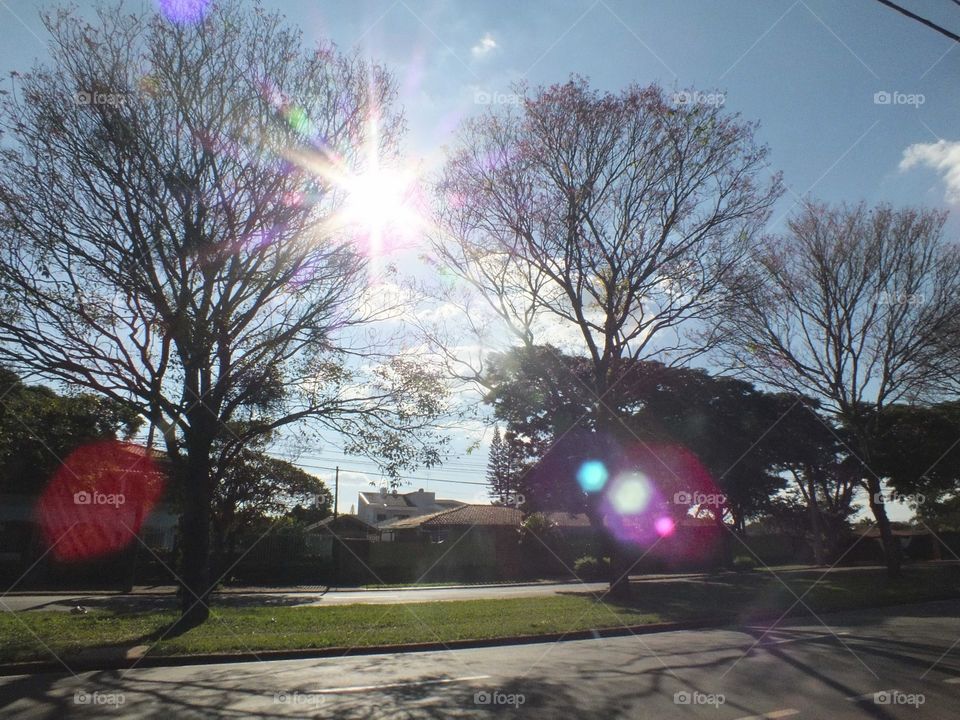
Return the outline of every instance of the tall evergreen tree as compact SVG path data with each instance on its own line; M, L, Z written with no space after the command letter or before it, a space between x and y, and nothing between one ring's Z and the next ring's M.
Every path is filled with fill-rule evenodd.
M501 433L498 426L494 428L488 461L487 478L490 485L489 493L492 499L508 503L515 495L517 489L514 481L511 458L512 454L510 446Z

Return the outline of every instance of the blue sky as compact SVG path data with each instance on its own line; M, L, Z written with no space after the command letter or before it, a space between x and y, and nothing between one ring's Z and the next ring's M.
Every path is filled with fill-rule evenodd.
M525 80L535 85L564 81L572 73L588 76L597 88L616 90L632 83L658 82L668 88L723 92L725 108L760 123L759 138L771 147L773 168L783 171L789 189L773 216L779 221L798 198L807 195L834 202L886 202L955 208L960 190L960 150L958 129L960 52L950 40L870 0L714 0L650 1L584 0L455 2L451 1L315 2L292 0L264 4L282 11L310 38L329 38L345 49L354 47L392 69L400 80L409 129L405 151L427 171L436 167L460 119L484 110L483 100L504 100L513 82ZM35 1L0 0L3 41L0 51L0 71L23 70L46 54ZM960 33L960 6L945 0L902 0L912 10ZM435 478L482 480L483 451L456 459L448 468L429 473ZM482 496L482 487L413 482L448 496L468 499ZM347 509L366 480L346 474L341 504ZM326 460L304 461L329 466L337 454L325 453ZM877 93L890 93L891 103L876 103ZM960 225L953 217L947 231L955 236ZM914 163L900 167L909 147Z

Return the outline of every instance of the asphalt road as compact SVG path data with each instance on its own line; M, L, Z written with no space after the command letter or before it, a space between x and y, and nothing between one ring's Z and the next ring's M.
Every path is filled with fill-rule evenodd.
M359 590L332 590L325 592L288 592L254 593L232 592L214 594L214 603L219 606L320 606L362 603L367 604L387 604L494 598L531 597L567 592L574 588L580 591L604 592L609 586L606 582L594 583L537 583L525 585L484 585L465 587L442 587L407 589ZM158 595L136 594L66 594L59 595L0 595L0 610L24 611L29 610L68 610L77 605L91 608L103 608L119 610L146 610L178 606L173 594Z
M279 717L440 719L445 718L702 718L729 720L768 718L953 718L960 702L960 600L822 617L827 625L812 617L785 622L764 636L764 628L688 631L581 641L436 652L373 655L311 660L260 662L0 678L0 717L7 719L83 717L136 718L258 718Z

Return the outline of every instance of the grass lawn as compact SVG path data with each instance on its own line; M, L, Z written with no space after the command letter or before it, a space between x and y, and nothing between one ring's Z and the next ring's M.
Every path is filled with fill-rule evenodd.
M572 589L556 596L386 605L345 605L325 607L285 607L213 608L213 615L206 623L183 634L156 642L176 616L173 612L121 613L94 610L83 616L51 611L0 613L0 662L52 659L50 651L65 659L96 653L98 649L147 645L156 655L279 649L342 647L489 638L607 628L671 621L716 618L745 621L780 615L797 602L791 591L803 597L803 603L818 612L927 600L960 597L960 566L907 568L899 581L889 582L882 571L849 571L826 574L816 571L786 574L781 577L790 589L768 572L726 574L704 579L635 583L630 601L596 600L592 595ZM804 606L797 603L793 613L806 613Z

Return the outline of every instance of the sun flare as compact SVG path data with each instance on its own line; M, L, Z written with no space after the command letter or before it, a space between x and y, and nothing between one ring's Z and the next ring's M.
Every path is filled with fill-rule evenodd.
M413 173L393 168L384 168L374 165L362 173L345 179L344 186L347 195L341 215L342 222L368 237L371 251L379 253L388 239L393 242L410 240L422 225L422 216L418 209L416 178Z

